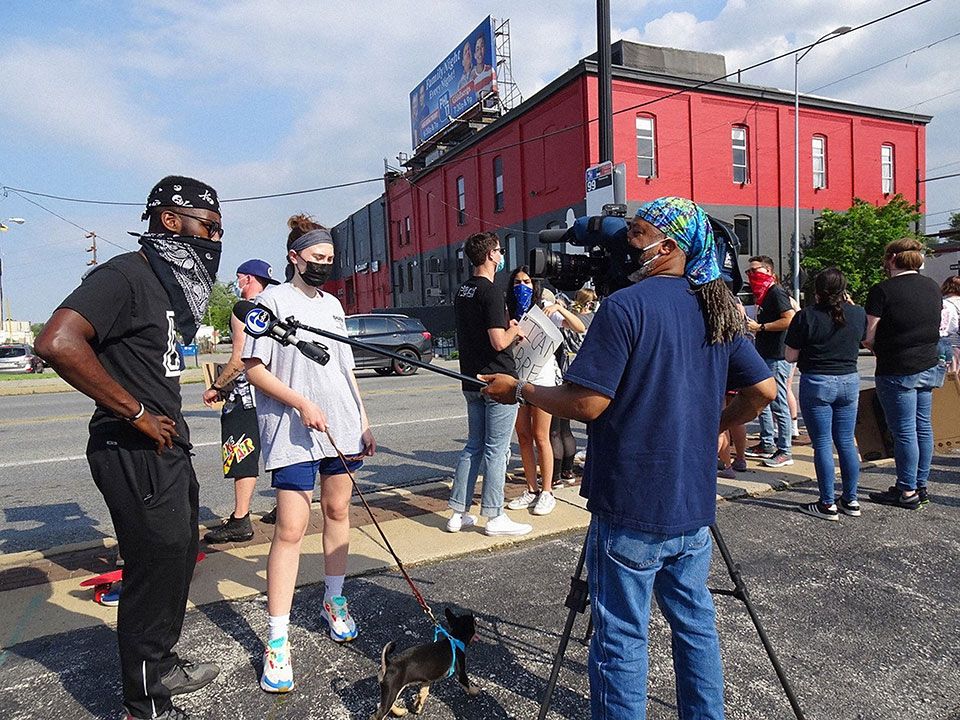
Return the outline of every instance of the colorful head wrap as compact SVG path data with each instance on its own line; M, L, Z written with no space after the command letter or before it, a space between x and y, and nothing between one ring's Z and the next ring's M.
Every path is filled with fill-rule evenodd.
M716 241L707 214L700 207L690 200L678 197L662 197L639 206L635 216L647 221L677 243L687 258L684 274L693 285L699 286L721 277L717 256Z

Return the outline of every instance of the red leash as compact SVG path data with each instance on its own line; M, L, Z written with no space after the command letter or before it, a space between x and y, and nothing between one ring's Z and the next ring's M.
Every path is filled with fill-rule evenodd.
M404 578L410 587L413 594L419 605L436 627L443 627L434 615L430 607L406 570L403 564L382 529L365 497L360 489L353 473L350 469L346 458L337 446L328 430L324 430L325 434L344 465L344 469L350 478L354 489L371 519L384 543L397 565Z

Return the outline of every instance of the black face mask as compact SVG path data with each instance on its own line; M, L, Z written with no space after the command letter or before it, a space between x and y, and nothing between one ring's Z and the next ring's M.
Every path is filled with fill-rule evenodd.
M306 284L315 287L320 287L328 281L332 268L332 263L319 263L311 261L306 261L306 270L300 272L301 277Z

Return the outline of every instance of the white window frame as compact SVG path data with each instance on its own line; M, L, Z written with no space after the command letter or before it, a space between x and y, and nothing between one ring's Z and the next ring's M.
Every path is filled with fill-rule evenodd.
M464 176L458 176L456 180L457 200L457 206L458 210L457 215L457 221L458 225L462 225L466 224L466 207L465 184L465 180Z
M814 189L825 189L827 186L827 144L826 137L822 135L813 135L811 143L812 175L812 183Z
M895 191L895 148L893 144L886 143L881 145L881 190L884 195L893 194Z
M656 139L656 119L650 115L637 115L635 124L636 130L637 156L637 173L639 177L653 178L657 176ZM644 167L644 163L648 163L648 167Z
M503 212L505 205L503 168L502 156L496 156L493 160L494 182L494 212Z
M734 125L731 130L731 138L733 182L741 185L746 184L750 181L749 160L749 140L748 127L741 125ZM742 164L737 164L735 156L738 150L742 150L744 159ZM737 172L741 167L743 175L742 179L737 179ZM742 138L737 136L742 134Z

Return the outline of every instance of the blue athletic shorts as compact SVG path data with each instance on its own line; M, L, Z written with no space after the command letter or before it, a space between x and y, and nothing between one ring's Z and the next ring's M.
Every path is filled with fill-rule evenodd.
M326 457L321 460L298 463L280 468L272 471L272 487L278 489L305 491L314 491L317 475L325 476L345 474L344 464L339 457ZM362 456L346 456L348 470L354 473L363 466Z

